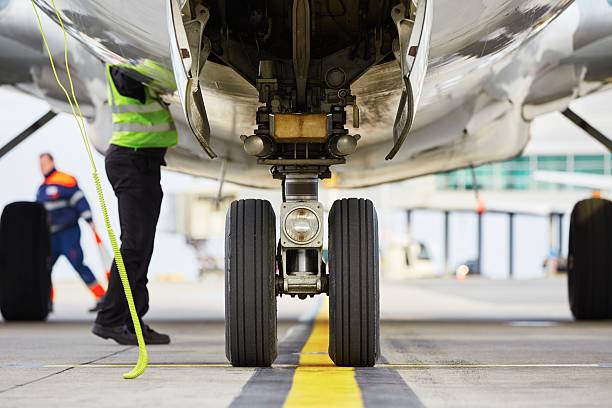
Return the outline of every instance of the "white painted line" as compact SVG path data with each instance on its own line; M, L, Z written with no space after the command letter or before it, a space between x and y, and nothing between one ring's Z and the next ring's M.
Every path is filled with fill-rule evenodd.
M507 324L513 327L552 327L557 326L560 324L558 322L552 321L512 321Z
M227 363L152 363L148 364L148 368L235 368ZM132 367L134 364L119 363L108 363L106 364L54 364L41 366L44 368L116 368ZM293 368L297 367L296 365L278 364L273 366L273 368ZM240 369L254 369L256 368L242 367L237 367Z
M612 368L612 364L588 363L529 363L521 364L501 363L499 364L384 364L378 365L375 367L384 368L389 368L401 370L406 369L469 369L492 368Z
M382 368L402 370L419 369L466 369L501 368L612 368L612 363L502 363L458 364L398 364L388 363L386 364L378 364L374 368ZM233 368L230 364L224 363L151 363L147 367L156 368ZM132 367L134 364L116 363L110 363L106 364L54 364L41 366L43 368L119 368ZM275 364L272 368L297 368L296 364ZM325 368L334 369L334 366L323 366L320 368Z

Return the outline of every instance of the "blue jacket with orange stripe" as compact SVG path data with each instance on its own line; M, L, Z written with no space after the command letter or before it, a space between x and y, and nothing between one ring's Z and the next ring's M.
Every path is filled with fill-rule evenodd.
M80 189L76 180L73 176L53 169L50 173L46 175L43 183L38 189L36 201L43 204L47 210L49 217L49 221L52 233L60 231L64 229L78 224L79 218L83 218L88 222L92 221L92 213L88 202Z

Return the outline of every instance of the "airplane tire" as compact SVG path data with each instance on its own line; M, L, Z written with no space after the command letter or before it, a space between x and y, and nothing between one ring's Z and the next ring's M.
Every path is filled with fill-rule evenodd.
M276 217L269 201L251 199L236 201L232 203L226 219L225 258L225 314L226 356L232 365L238 367L269 367L277 357L277 318L275 282Z
M568 284L570 308L576 320L586 320L612 319L612 202L601 199L587 199L576 204L571 214L568 261Z
M16 202L6 206L0 219L0 310L4 319L8 321L42 321L46 319L50 311L51 277L50 252L50 234L47 219L47 213L44 207L38 203L22 202Z
M329 302L330 332L329 355L337 366L362 367L374 366L379 354L379 256L377 215L372 202L369 200L352 198L335 201L329 215Z

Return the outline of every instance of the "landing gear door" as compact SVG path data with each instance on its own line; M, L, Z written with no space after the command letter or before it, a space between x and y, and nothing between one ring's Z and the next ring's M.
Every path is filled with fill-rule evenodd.
M184 114L189 126L200 145L211 159L217 156L210 146L210 128L206 112L200 81L204 65L208 57L211 48L209 39L204 34L204 29L209 17L209 12L207 8L200 5L192 8L189 0L167 0L167 22L169 34L171 58L178 91Z
M393 130L394 140L394 146L385 159L391 160L400 149L412 125L415 116L428 66L429 50L432 29L434 0L405 0L392 9L392 17L398 31L398 39L394 47L395 54L400 63L404 87Z

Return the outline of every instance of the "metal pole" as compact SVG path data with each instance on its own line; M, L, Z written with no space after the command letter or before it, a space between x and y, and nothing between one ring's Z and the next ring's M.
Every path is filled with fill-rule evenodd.
M568 107L565 111L561 112L562 114L576 125L582 129L605 147L612 153L612 141L601 132L593 127L590 123L586 122L585 120L569 108Z
M509 227L509 245L508 249L509 257L509 278L512 279L514 275L514 219L515 213L508 213L509 219L508 217Z
M556 254L557 246L556 244L557 236L555 229L555 218L556 218L554 213L550 213L548 219L549 217L549 252L547 257L548 273L551 274L555 274L557 271L557 264L559 255L557 252Z
M221 203L223 199L223 190L225 179L226 172L227 168L227 161L224 157L221 161L221 165L220 172L218 179L218 187L217 196L215 202L215 209L218 211L220 207Z
M560 258L563 250L563 220L564 216L561 212L558 215L558 250L559 256Z
M0 148L0 158L1 158L8 153L33 134L38 130L44 126L58 114L52 111L48 111L32 124L18 135L11 140Z
M482 220L483 214L478 212L477 225L477 230L478 228L477 235L477 270L479 275L482 275L482 247L483 243L482 239L483 233L483 224Z
M449 254L450 250L449 229L449 223L450 211L444 211L444 272L447 273L449 272Z
M407 209L406 212L407 223L408 233L410 236L411 232L412 212L412 210L411 209Z
M555 241L555 229L554 214L550 213L552 214L549 214L549 251L550 255L548 256L551 256L553 252L556 248Z

